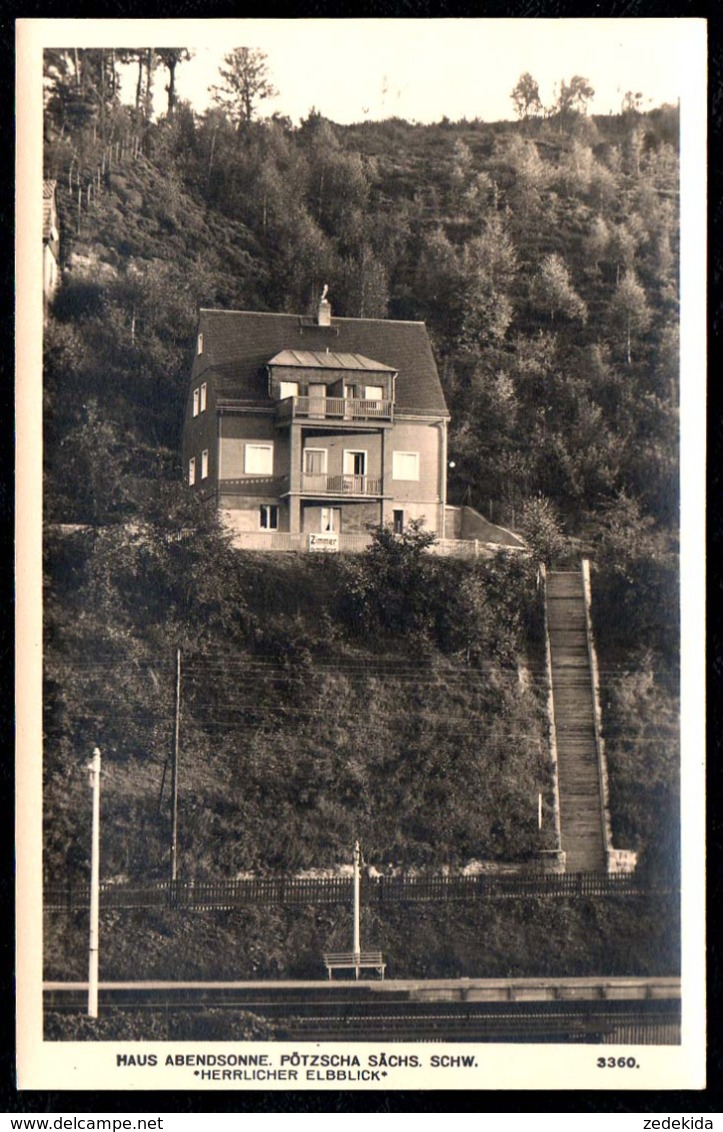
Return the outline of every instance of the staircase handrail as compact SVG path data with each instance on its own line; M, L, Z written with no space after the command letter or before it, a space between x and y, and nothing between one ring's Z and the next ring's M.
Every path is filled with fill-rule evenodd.
M547 597L547 571L544 563L540 563L539 571L542 587L544 626L545 657L548 689L548 727L550 754L554 769L553 781L554 813L555 832L558 850L563 851L561 831L561 812L559 790L559 776L557 742L557 734L552 664L552 654L549 629Z
M583 558L581 564L584 604L586 641L590 670L593 705L593 720L600 792L601 822L604 848L607 855L613 847L609 802L609 786L604 739L602 733L602 715L600 701L600 686L599 671L592 629L590 572L589 559Z

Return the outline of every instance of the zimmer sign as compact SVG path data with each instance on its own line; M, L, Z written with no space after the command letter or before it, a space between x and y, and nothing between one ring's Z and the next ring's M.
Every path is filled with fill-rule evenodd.
M309 533L308 548L309 552L338 552L339 548L339 538L338 533L332 532L314 533Z

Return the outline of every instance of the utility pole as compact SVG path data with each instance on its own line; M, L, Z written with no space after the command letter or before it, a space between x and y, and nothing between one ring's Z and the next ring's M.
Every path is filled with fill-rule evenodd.
M175 694L174 725L172 764L171 801L172 812L171 819L171 850L170 859L171 881L176 881L177 877L178 807L178 764L180 740L181 672L181 652L180 647L176 650L176 671Z
M89 783L93 792L92 805L92 835L90 901L89 958L88 1009L88 1016L95 1019L98 1015L98 977L99 955L99 899L100 833L100 790L101 754L98 747L94 748L92 761L88 764L89 776Z
M360 862L361 856L359 843L357 839L354 844L353 859L353 952L355 964L355 978L359 978L360 950Z

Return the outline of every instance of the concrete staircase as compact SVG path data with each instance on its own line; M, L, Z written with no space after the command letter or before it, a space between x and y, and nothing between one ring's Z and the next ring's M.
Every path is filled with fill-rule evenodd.
M553 572L547 574L547 614L551 656L553 705L557 749L561 839L568 872L605 872L607 863L603 832L600 775L595 737L593 687L586 632L585 601L581 572Z

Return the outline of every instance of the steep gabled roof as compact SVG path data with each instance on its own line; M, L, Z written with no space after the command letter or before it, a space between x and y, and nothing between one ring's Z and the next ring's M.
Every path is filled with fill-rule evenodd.
M405 322L388 320L333 318L330 326L319 326L307 317L299 315L201 309L198 329L203 336L203 368L216 374L218 395L222 398L269 403L267 377L264 367L278 355L288 351L325 355L327 349L337 355L360 355L363 361L377 367L379 363L397 372L396 403L398 409L447 416L446 405L425 325L420 322Z

